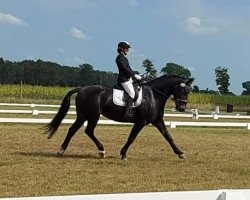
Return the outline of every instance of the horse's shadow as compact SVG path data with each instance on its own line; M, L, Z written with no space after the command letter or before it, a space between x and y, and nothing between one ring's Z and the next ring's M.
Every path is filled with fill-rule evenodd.
M48 152L17 152L13 153L13 154L21 156L32 157L41 157L56 158L60 159L63 158L67 158L84 159L100 159L99 157L89 154L84 155L76 154L66 154L62 156L58 156L56 153Z

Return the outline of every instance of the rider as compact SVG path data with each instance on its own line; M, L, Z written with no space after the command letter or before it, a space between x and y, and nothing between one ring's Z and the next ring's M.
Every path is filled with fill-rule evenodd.
M125 41L122 41L118 43L118 50L117 48L118 55L116 58L116 63L119 70L119 73L117 81L118 85L120 83L128 94L129 96L128 100L127 98L125 116L128 117L132 117L132 106L135 95L135 93L133 85L133 79L131 78L134 78L138 80L140 80L143 78L139 75L135 74L135 73L131 68L129 64L129 62L126 56L128 54L129 48L131 48L130 44L129 43Z

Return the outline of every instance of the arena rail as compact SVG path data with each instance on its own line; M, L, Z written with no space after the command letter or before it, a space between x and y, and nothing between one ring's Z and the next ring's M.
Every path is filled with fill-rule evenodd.
M164 200L168 199L169 200L182 200L186 199L191 200L243 200L249 200L250 198L250 189L245 189L247 190L220 190L200 191L196 191L174 192L166 192L144 193L133 193L111 194L88 195L56 196L51 196L45 197L47 196L39 197L31 197L11 198L0 198L2 200L129 200L133 199L134 200L152 200L150 199Z
M164 117L181 117L197 119L200 117L201 118L210 118L217 119L221 118L226 119L250 119L250 116L244 115L238 115L240 114L232 115L224 115L219 113L219 106L217 106L216 110L211 114L200 114L198 113L198 109L191 109L191 113L189 114L177 114L179 113L164 114ZM29 114L29 113L34 115L45 114L56 114L57 111L47 111L35 109L37 107L60 108L60 105L42 104L36 104L32 103L28 104L6 103L0 103L0 106L5 106L24 107L30 107L33 109L31 110L0 110L0 113L12 113L25 114ZM74 111L69 111L68 114L76 114L76 112ZM75 109L75 107L74 105L70 106L70 107ZM173 111L176 109L170 109Z
M182 126L209 127L244 127L248 130L250 130L250 123L243 123L223 122L189 122L171 121L165 121L165 125L168 126L170 126L170 128L175 128L178 126ZM50 119L44 119L26 118L0 118L0 123L29 123L33 124L36 123L41 124L48 123L52 120ZM132 125L132 123L122 123L111 120L99 120L98 123L100 125ZM65 119L61 122L64 124L70 124L74 123L75 119ZM85 121L84 126L86 126L87 122L86 123Z
M203 114L198 115L190 114L180 114L176 113L172 114L166 114L165 112L164 117L168 117L191 118L195 119L202 118L225 119L250 119L250 116L242 115L234 115L210 114L211 115ZM57 112L58 111L48 110L49 111L43 110L39 110L35 109L29 110L12 110L2 109L1 111L0 109L0 113L7 114L30 114L34 115L45 114L56 114ZM73 115L77 114L76 113L76 111L69 111L68 114Z
M19 107L17 106L24 107L32 107L30 108L39 107L47 107L54 108L58 108L61 106L59 105L53 105L49 104L51 105L45 104L35 104L33 103L29 104L25 104L9 103L0 103L0 106L12 106ZM75 106L70 106L71 108L75 108Z

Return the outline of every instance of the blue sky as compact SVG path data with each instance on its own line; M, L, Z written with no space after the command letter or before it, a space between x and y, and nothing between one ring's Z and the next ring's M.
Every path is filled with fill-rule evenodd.
M26 59L53 61L62 65L75 66L85 63L91 64L95 69L108 71L117 72L115 61L117 43L122 40L128 40L132 46L129 56L130 64L133 69L143 73L142 61L148 58L152 60L155 67L159 72L168 62L173 62L188 68L195 78L194 84L203 89L207 88L217 90L215 80L214 69L218 66L227 67L230 78L230 91L240 95L243 89L241 83L250 80L250 1L246 0L130 0L0 0L0 57L13 61L20 61Z

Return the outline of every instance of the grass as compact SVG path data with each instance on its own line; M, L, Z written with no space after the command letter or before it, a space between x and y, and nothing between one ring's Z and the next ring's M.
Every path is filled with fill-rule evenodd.
M183 190L203 190L224 188L231 189L250 188L250 156L249 152L250 140L249 131L244 129L210 128L184 128L170 129L170 133L179 147L185 152L187 159L182 161L173 153L170 147L156 129L148 126L144 128L128 152L128 162L120 161L119 156L119 151L126 141L131 127L127 126L97 126L96 135L104 145L108 156L104 159L99 159L96 148L92 141L80 130L72 140L63 158L58 158L55 154L62 142L69 126L63 124L52 140L47 140L45 135L42 135L41 125L1 124L0 141L0 197L63 195L134 192L176 191Z

